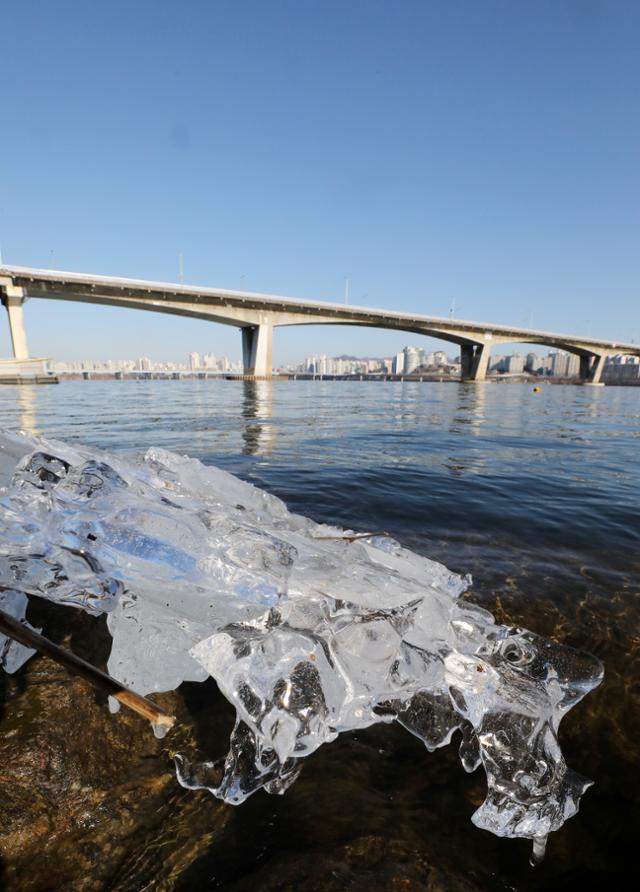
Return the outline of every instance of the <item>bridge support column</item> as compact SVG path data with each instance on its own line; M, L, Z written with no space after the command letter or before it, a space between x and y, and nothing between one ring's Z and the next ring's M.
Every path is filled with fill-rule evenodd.
M606 354L593 354L592 356L580 356L580 377L583 384L602 384L602 374L604 369L606 358Z
M273 326L267 323L242 328L242 342L244 374L259 377L272 377L272 342Z
M25 328L24 324L23 305L25 299L24 290L21 288L9 285L4 288L5 296L4 294L3 302L7 310L14 357L16 359L28 359L29 355Z
M461 379L468 381L479 381L485 379L488 366L491 349L490 343L479 343L477 344L466 344L461 346Z

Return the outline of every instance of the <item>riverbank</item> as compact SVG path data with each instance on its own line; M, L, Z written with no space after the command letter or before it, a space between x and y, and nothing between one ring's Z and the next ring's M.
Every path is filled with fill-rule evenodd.
M164 372L148 371L114 372L92 371L72 371L45 375L37 377L0 375L0 384L57 383L64 381L189 381L197 380L216 381L248 381L265 380L292 381L395 382L442 383L462 383L459 375L444 375L436 373L428 373L404 375L378 375L374 374L340 375L318 375L291 373L275 373L268 378L237 374L205 372ZM578 377L544 377L533 375L498 375L489 376L478 383L552 385L579 385L583 383ZM609 380L605 377L603 382L609 386L620 386L627 387L640 386L640 380Z

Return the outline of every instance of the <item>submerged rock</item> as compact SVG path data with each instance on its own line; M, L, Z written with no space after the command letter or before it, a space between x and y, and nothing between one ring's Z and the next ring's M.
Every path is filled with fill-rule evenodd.
M210 675L237 712L227 759L196 762L177 755L178 778L186 788L205 788L228 803L239 804L258 789L282 794L298 776L304 758L341 733L395 721L420 739L429 750L448 744L455 730L461 733L460 757L467 772L482 765L487 777L487 797L472 817L475 824L497 835L533 839L534 859L540 860L547 835L575 813L588 782L567 768L558 743L558 726L565 713L602 680L602 666L596 659L517 628L496 624L491 614L460 599L471 582L379 535L356 539L348 532L290 513L282 501L217 468L155 448L141 455L115 455L23 435L0 434L0 578L1 608L22 618L28 597L106 615L112 641L108 672L141 694L174 690L184 681L202 682ZM0 656L7 671L16 672L31 654L27 649L0 639Z
M175 796L175 784L164 747L145 728L144 720L126 710L115 721L106 708L106 700L44 656L31 662L15 675L3 677L2 692L3 713L0 719L1 798L0 821L0 888L22 892L58 889L97 890L110 887L135 850L144 846L171 812L171 798ZM41 608L35 610L38 624L45 621L50 635L82 655L99 663L110 644L104 622L85 615ZM180 699L174 693L162 695L162 700L168 707L180 709ZM224 816L220 807L216 817L204 811L203 818L223 827Z

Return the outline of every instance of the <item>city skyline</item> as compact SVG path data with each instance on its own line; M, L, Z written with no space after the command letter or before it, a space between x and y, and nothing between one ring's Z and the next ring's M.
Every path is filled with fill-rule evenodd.
M340 376L377 374L403 376L434 371L458 376L461 370L460 354L448 354L443 350L431 351L412 345L406 346L391 357L367 357L351 355L331 356L322 353L310 356L295 364L273 365L274 372L320 376ZM225 355L218 357L212 352L191 351L185 361L166 359L155 361L146 356L136 358L99 360L89 359L67 361L59 360L48 362L50 371L61 374L82 372L117 373L173 372L243 375L243 360ZM516 376L524 373L555 378L579 378L580 364L578 355L559 349L549 349L544 355L535 351L491 354L488 370L488 376L507 375ZM606 359L607 375L611 383L640 380L640 357L617 354Z

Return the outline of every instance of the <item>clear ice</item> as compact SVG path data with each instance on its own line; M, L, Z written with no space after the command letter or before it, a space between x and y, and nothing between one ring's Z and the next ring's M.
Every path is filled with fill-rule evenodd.
M394 720L421 740L429 751L449 743L455 731L460 731L459 754L466 771L482 766L487 776L487 798L471 818L476 825L500 836L530 838L533 842L532 864L542 859L547 835L577 811L580 796L591 783L567 767L558 744L558 727L563 715L602 680L600 661L522 629L497 625L490 613L460 599L470 581L380 535L351 540L346 531L290 513L282 501L220 469L154 447L141 454L113 454L37 437L0 432L0 609L24 619L28 597L35 596L97 614L105 612L113 642L107 671L141 694L174 689L184 680L203 681L210 675L238 713L226 761L195 764L176 758L178 779L186 788L206 788L226 802L238 804L259 789L282 794L296 778L307 755L344 732ZM0 664L13 673L32 655L29 650L0 636Z

